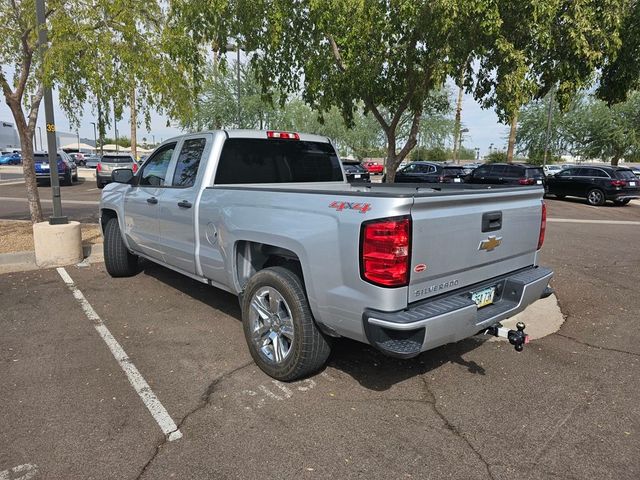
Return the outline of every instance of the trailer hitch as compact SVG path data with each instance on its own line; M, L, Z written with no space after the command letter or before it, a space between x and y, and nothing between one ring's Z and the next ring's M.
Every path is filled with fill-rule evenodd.
M523 322L518 322L516 325L516 330L513 330L505 328L499 323L490 327L484 332L485 334L508 339L509 343L512 344L517 352L521 352L525 344L529 343L529 339L528 335L524 333L526 326Z

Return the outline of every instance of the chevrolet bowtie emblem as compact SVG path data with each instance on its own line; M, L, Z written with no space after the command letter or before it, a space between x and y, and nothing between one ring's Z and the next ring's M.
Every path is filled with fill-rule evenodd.
M479 246L478 250L482 250L491 251L495 249L497 247L501 245L502 241L502 237L490 236L487 239L482 241Z

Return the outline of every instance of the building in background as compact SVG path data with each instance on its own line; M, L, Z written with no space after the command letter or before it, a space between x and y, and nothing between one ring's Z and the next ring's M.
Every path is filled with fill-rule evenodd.
M15 150L20 150L20 142L19 137L13 123L5 121L0 120L0 150L2 151Z

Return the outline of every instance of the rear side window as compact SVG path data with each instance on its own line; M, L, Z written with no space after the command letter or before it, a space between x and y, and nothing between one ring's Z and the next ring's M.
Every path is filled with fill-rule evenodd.
M506 165L505 164L503 173L501 172L503 177L516 178L522 178L526 176L526 171L523 167Z
M164 186L167 172L176 144L172 143L164 146L158 150L150 157L141 170L139 184L141 186Z
M185 141L180 152L177 162L172 184L172 186L183 187L187 188L193 186L195 182L200 162L206 143L206 138L190 139Z
M526 171L526 177L528 178L539 179L544 178L544 172L542 168L527 168Z
M447 175L463 175L466 173L465 172L464 168L460 167L444 167L444 174Z
M490 171L490 170L489 166L481 166L473 170L472 174L474 175L472 176L482 176L487 175Z
M616 178L624 180L637 180L637 177L632 170L617 170L616 173Z
M226 140L221 155L215 179L215 184L270 183L343 181L339 160L332 146L328 143L288 140L232 138Z

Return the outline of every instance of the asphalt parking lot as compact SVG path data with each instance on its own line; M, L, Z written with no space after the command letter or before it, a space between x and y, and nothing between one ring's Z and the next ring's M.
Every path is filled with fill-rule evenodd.
M275 383L253 364L244 343L237 298L145 262L135 278L110 279L101 264L65 269L96 315L94 319L55 269L0 275L0 426L0 479L24 478L133 478L372 478L539 479L554 478L635 479L640 477L639 309L640 257L640 205L592 208L579 201L549 200L549 225L541 263L555 269L554 285L566 320L559 332L532 343L519 355L508 344L477 338L446 346L407 361L387 358L366 346L349 341L337 341L327 368L317 376L291 384ZM142 395L154 394L183 436L169 442L95 326L103 325L128 355L120 363L135 367L149 385ZM91 201L93 194L77 185L70 187L80 201ZM9 186L0 186L0 196L7 196Z

